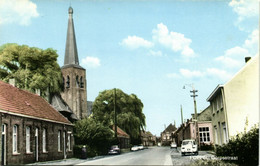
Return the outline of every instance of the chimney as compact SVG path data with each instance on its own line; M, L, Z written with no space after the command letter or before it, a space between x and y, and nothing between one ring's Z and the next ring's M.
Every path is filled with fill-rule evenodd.
M245 57L245 63L247 63L251 58L252 57Z
M9 84L15 87L16 87L16 82L14 78L13 79L9 79Z

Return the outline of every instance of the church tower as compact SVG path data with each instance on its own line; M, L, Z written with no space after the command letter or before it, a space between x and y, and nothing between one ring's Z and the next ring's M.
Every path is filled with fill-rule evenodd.
M61 69L63 77L64 87L64 91L61 95L64 100L69 106L77 117L77 118L82 119L87 116L87 95L86 90L87 86L86 81L86 70L82 67L79 64L77 48L76 41L74 26L73 19L73 11L72 7L69 7L68 14L69 14L68 23L67 33L66 46L65 53L64 66L61 67Z

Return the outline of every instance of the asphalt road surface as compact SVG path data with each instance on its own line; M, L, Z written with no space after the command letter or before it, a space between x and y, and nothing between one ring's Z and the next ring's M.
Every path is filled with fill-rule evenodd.
M179 148L177 149L170 149L170 147L149 147L149 149L147 149L139 151L127 153L118 155L106 156L103 158L93 160L80 163L80 164L77 165L189 165L195 161L196 160L202 158L209 158L213 156L204 151L199 151L199 155L190 155L182 156Z
M119 155L110 156L100 159L84 162L77 165L172 165L171 152L173 151L168 147L149 147L149 149L145 149L140 151L132 152Z

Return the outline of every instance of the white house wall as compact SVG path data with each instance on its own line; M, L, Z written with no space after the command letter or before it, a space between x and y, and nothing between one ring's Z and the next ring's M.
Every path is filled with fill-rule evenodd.
M255 125L259 123L259 55L250 60L231 80L224 85L224 91L226 102L227 116L229 132L229 136L234 136L239 133L244 131L245 126L246 122L246 119L248 119L248 125L247 130L248 130Z

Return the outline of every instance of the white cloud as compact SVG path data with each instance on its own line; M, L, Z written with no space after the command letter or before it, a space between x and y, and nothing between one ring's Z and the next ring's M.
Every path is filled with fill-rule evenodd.
M242 47L238 46L232 48L225 51L224 55L219 57L215 58L215 60L221 63L227 68L237 68L241 67L244 63L244 58L247 57L252 57L258 54L259 35L259 30L255 29L257 30L253 30L253 31L248 37L248 39L246 39Z
M235 25L242 31L248 32L255 28L258 28L258 24L259 8L259 0L231 0L233 1L229 2L229 5L232 9L237 15L238 16L236 22L235 20Z
M194 57L195 55L194 51L190 47L190 45L192 41L191 39L185 37L184 34L179 33L175 32L169 32L168 28L162 23L161 23L157 25L157 29L154 29L153 32L153 38L156 42L157 41L164 46L171 49L175 52L181 52L181 54L185 57Z
M153 56L162 56L163 55L161 51L156 51L150 50L148 53L148 55Z
M175 73L168 73L166 76L169 78L180 78L180 75Z
M85 65L90 68L96 68L100 66L100 61L97 57L93 57L87 56L86 58L82 59L82 65Z
M220 57L215 58L215 60L221 62L225 67L229 68L233 68L241 66L242 63L240 59L240 61L238 60L233 59L229 57L224 56L220 56Z
M29 25L31 21L31 19L39 16L38 12L37 11L37 5L29 0L0 0L0 24L18 23L21 25Z
M213 77L217 77L224 81L226 81L232 77L232 74L228 73L227 71L215 68L209 68L206 70L206 74L209 76Z
M258 50L259 42L259 31L260 30L256 29L255 30L254 29L250 35L249 34L247 41L246 39L243 46L248 49L251 53L251 54L255 54Z
M202 77L204 76L204 73L200 71L195 70L193 71L186 69L180 69L180 74L185 77L187 78Z
M229 4L230 7L232 7L233 11L239 15L238 20L241 21L245 19L246 18L247 18L251 17L256 16L259 14L259 7L258 9L259 4L258 0L232 0Z
M140 37L134 36L128 36L127 38L123 39L121 43L120 44L128 48L132 49L136 49L141 47L148 48L153 47L153 43L144 39Z
M178 79L183 77L184 78L192 79L197 78L202 78L207 77L214 78L218 78L224 81L226 81L232 77L232 74L229 73L225 70L223 70L215 68L206 68L204 71L194 70L193 71L188 69L181 69L180 68L179 73L170 73L166 75L169 78L176 78Z

